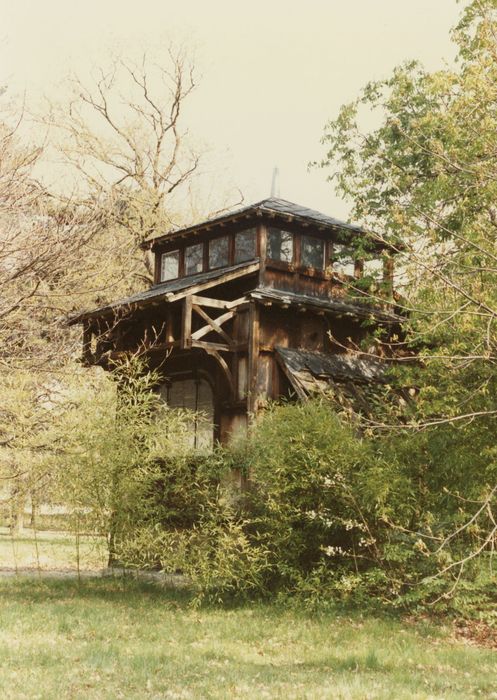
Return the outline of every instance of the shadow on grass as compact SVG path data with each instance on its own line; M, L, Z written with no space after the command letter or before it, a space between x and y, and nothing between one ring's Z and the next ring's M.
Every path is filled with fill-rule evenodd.
M382 615L375 611L365 610L361 607L337 604L320 609L316 607L309 609L290 597L281 598L268 596L242 597L233 596L218 600L199 599L193 590L183 586L177 587L155 580L138 579L128 574L118 574L102 577L83 577L78 581L76 575L62 578L51 577L44 574L40 579L35 572L29 576L10 576L4 579L0 578L0 595L4 601L10 601L20 603L41 603L61 601L89 600L125 604L129 609L141 608L144 603L158 604L172 608L185 610L195 608L204 612L233 612L258 609L261 613L268 612L273 617L284 617L290 615L294 621L303 620L311 620L317 623L340 619L354 626L355 623L361 624L364 619L395 623L400 621L401 615L384 611ZM427 623L426 627L428 631L431 626Z
M105 578L94 578L78 581L76 577L69 579L45 578L39 579L34 575L30 577L12 577L0 582L0 594L3 600L10 600L20 602L42 602L77 598L83 600L96 599L109 602L122 602L131 607L137 607L142 606L144 601L167 603L185 608L191 604L194 597L189 590L161 586L154 582L141 581L125 576L116 576Z
M272 619L286 617L290 615L295 622L299 620L312 620L318 623L339 618L346 619L350 622L364 618L361 610L347 610L344 618L345 610L336 609L316 612L273 598L244 598L233 597L217 601L206 599L200 600L190 588L169 586L153 580L141 580L129 575L117 575L102 577L83 577L79 582L76 576L68 578L51 578L45 575L39 579L34 572L31 576L10 576L4 579L0 578L0 596L4 602L10 602L20 604L38 604L60 602L90 601L125 605L129 610L142 609L144 605L158 605L172 609L185 611L195 609L204 613L233 612L248 610L270 615Z

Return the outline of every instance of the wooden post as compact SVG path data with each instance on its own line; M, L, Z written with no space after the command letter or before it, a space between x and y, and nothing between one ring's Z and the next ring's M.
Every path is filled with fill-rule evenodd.
M190 295L184 298L182 313L182 322L181 345L181 349L186 349L191 347L192 339L191 340L192 318L192 296Z
M256 302L252 301L249 308L249 336L248 369L247 384L248 388L247 409L249 414L255 415L257 410L257 390L258 368L260 337L260 332L259 309Z
M292 263L297 267L303 267L302 260L302 242L301 238L302 238L300 233L293 233L293 258Z

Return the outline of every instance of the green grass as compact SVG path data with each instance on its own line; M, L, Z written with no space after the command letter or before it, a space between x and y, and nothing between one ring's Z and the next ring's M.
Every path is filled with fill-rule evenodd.
M84 579L79 586L77 581L13 577L0 579L0 697L7 699L126 698L230 698L296 698L364 698L395 699L496 697L497 652L464 645L451 639L450 629L425 623L412 624L398 620L335 614L314 617L269 605L255 604L230 609L191 608L186 592L170 591L128 579Z
M75 535L67 532L49 531L34 531L30 529L24 529L21 533L13 538L7 527L0 527L0 569L19 569L64 570L77 568L77 551ZM105 542L100 538L89 536L80 536L79 547L79 566L82 571L92 571L101 569L106 566L107 556L105 549Z

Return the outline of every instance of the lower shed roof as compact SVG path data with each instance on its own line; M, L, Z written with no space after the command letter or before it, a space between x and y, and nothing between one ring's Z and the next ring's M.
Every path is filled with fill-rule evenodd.
M293 386L300 395L308 395L317 390L329 388L329 382L337 382L350 381L362 383L386 383L385 375L388 364L383 360L370 357L365 358L356 355L342 354L333 354L294 348L285 348L279 346L275 348L279 362Z

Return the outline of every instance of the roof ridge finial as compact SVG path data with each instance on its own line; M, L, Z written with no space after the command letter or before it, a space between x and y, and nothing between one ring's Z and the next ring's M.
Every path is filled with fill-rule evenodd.
M279 169L276 165L273 170L272 182L271 189L271 195L269 195L273 198L275 197L279 198L280 196L279 181Z

